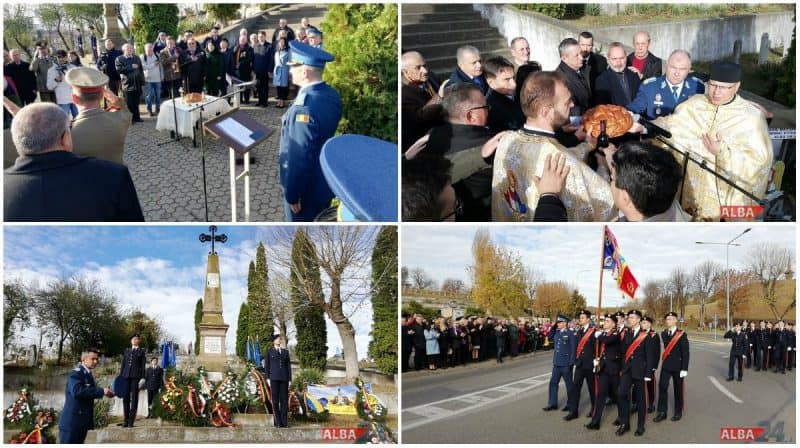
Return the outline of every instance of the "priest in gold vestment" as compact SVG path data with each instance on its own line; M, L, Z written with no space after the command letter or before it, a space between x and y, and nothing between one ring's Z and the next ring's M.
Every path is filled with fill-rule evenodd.
M556 72L537 72L528 77L520 92L522 108L527 120L523 128L504 137L500 142L494 157L492 188L492 217L494 221L533 221L534 213L540 194L536 186L536 179L541 177L547 155L566 154L570 170L560 197L566 208L568 221L609 221L619 216L611 194L609 182L590 168L583 160L592 147L584 142L574 148L565 148L555 139L554 130L567 123L572 102L563 74Z
M728 62L712 64L710 78L705 95L695 95L679 105L673 114L657 119L655 123L672 132L672 138L667 141L682 151L688 151L693 158L706 161L707 166L757 197L764 198L773 161L773 153L766 121L761 111L750 102L736 95L740 86L741 68L736 64ZM684 179L681 206L697 220L710 221L720 221L722 206L734 206L755 205L754 201L693 162L689 162L687 174ZM678 163L684 164L684 157L674 151Z

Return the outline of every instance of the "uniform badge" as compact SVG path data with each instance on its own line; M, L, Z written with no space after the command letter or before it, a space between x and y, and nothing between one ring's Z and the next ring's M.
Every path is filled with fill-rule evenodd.
M523 214L527 213L527 206L521 199L517 191L518 190L517 179L512 170L507 170L508 186L503 194L504 199L511 210L516 213Z
M658 107L662 106L663 105L661 93L657 93L655 96L653 104Z
M309 115L305 114L300 114L296 115L296 122L308 123L310 122L310 118Z

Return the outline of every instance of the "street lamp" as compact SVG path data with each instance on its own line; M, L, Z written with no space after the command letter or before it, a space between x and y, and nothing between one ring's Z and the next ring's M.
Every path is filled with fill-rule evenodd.
M733 242L751 230L751 228L747 228L734 238L726 243L716 242L705 242L697 241L696 244L717 245L722 245L726 246L726 323L729 328L731 327L730 318L730 281L729 258L729 246L740 246L740 244L733 244Z

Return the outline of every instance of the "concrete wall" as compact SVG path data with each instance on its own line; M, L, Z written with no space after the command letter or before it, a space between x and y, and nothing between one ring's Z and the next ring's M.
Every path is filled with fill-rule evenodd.
M708 61L720 59L732 54L735 39L742 39L742 53L759 53L762 33L769 33L770 48L781 47L788 51L794 25L791 12L781 12L731 17L653 24L649 24L645 27L634 25L593 29L595 34L609 40L618 40L629 45L635 33L643 28L651 34L651 53L666 59L672 50L680 48L689 51L695 60Z
M595 36L595 47L605 53L608 44L614 41L621 41L628 51L632 51L631 44L634 33L644 28L651 36L651 52L664 59L675 49L681 48L690 51L694 60L714 60L731 55L735 39L742 39L744 53L758 53L762 34L769 33L771 48L782 46L786 52L790 43L794 25L791 12L779 12L723 18L649 24L645 27L635 25L600 28L591 30ZM567 37L576 37L582 30L563 22L534 12L520 11L512 7L498 4L474 4L474 8L509 41L518 36L525 36L531 47L531 59L539 61L545 70L553 70L560 63L557 48L561 40Z

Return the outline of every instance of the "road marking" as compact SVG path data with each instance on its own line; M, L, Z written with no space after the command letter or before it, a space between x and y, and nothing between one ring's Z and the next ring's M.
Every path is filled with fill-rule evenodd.
M518 396L523 393L549 383L539 378L551 377L551 372L497 386L493 388L482 390L413 407L401 410L404 417L408 413L426 418L415 422L403 423L403 431L408 430L440 420L455 417L491 403ZM456 410L445 409L437 405L450 402L465 403L470 403ZM490 398L485 395L499 392L499 395Z
M738 404L742 404L744 402L736 396L721 384L716 378L712 376L708 376L708 378L717 389L727 396L733 401Z

